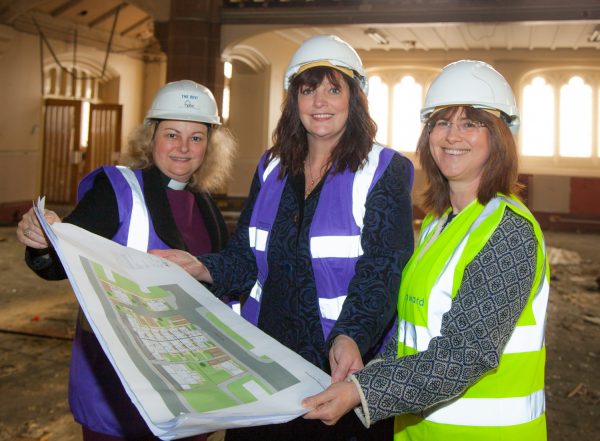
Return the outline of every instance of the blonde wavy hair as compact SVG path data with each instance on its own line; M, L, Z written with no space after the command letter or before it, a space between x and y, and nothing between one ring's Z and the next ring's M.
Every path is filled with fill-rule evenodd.
M208 126L208 140L207 149L201 166L193 175L188 185L195 191L214 192L220 190L229 178L233 160L237 147L237 141L227 128L220 126ZM122 164L134 169L143 169L153 165L154 135L157 127L161 120L151 120L135 128L128 137L128 148L122 160Z

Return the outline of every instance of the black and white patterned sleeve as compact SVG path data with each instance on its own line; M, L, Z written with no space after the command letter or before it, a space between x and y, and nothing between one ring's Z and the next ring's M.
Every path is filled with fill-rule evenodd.
M498 227L486 245L466 268L462 283L452 303L450 310L442 317L441 336L432 339L426 351L399 359L383 357L355 374L352 380L359 386L363 403L356 411L366 425L393 416L409 413L416 413L460 395L486 373L498 366L500 356L514 329L519 318L527 303L535 275L537 243L531 223L508 209Z

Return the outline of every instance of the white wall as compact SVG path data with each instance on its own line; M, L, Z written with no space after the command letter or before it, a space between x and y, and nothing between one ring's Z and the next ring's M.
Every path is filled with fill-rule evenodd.
M0 202L12 202L32 199L39 184L38 161L41 142L41 93L38 40L33 36L19 33L8 27L0 25L0 39L3 43L0 47L0 96L3 104L0 108L0 176ZM26 180L21 178L28 175Z

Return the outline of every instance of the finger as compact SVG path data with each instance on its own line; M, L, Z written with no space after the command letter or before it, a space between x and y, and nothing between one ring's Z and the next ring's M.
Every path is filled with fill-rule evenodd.
M341 358L334 368L332 365L332 383L338 382L344 380L345 380L351 367L351 359L346 357L341 357Z
M317 408L303 415L303 418L309 420L321 420L324 424L329 425L335 425L340 418L340 416L335 415L335 410L333 412L329 403L325 403Z
M329 353L329 359L330 367L332 372L336 370L338 364L336 359L335 354L332 347Z
M156 256L166 258L171 254L169 251L170 250L156 249L151 249L153 250L148 250L148 253Z

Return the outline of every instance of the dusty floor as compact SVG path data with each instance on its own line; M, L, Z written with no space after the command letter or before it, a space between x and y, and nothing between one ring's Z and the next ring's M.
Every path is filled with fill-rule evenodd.
M77 307L67 282L46 282L37 278L23 263L23 250L16 239L14 227L0 227L0 441L73 441L81 439L79 427L72 421L66 399L70 343ZM600 279L600 235L587 235L547 232L546 237L548 245L560 249L554 256L559 260L571 260L570 264L555 263L552 268L552 283L547 332L547 413L550 440L565 441L600 440ZM575 250L581 258L580 263L573 263L574 256L560 250Z

